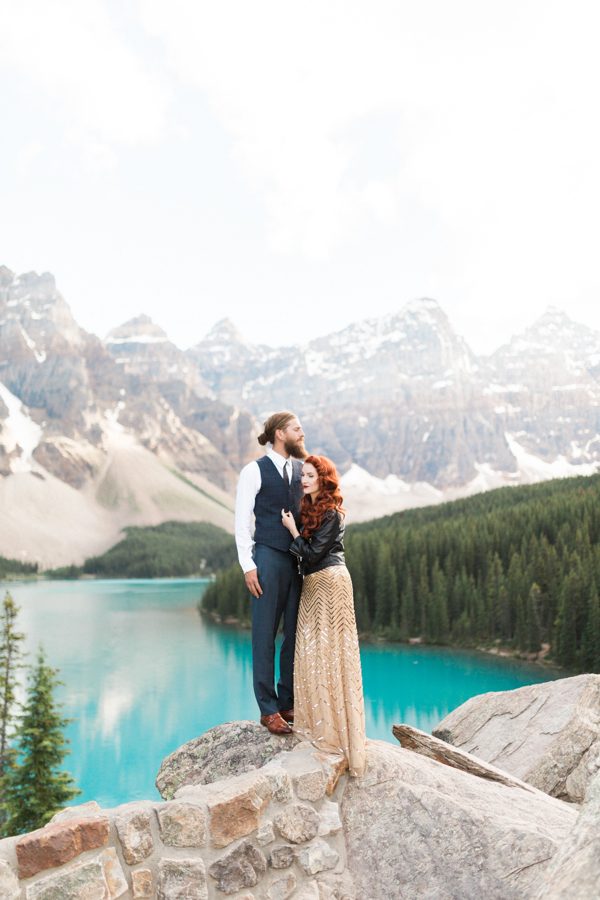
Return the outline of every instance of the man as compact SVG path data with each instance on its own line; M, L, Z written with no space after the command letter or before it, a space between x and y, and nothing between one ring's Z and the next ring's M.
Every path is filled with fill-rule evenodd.
M290 734L293 721L293 672L296 626L301 583L295 558L289 551L292 536L282 523L282 509L289 510L298 518L302 492L300 478L302 466L300 460L306 457L302 427L296 416L289 412L278 412L268 418L258 441L262 446L271 445L263 457L246 465L240 475L236 499L235 532L239 560L252 601L252 642L254 691L261 715L260 722L273 734ZM283 616L283 641L280 653L280 677L276 690L274 680L275 638ZM253 515L256 523L253 536Z

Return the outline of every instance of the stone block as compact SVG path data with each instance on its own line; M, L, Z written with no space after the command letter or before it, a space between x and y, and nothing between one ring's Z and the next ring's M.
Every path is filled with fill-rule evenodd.
M100 848L108 843L110 825L107 817L85 819L71 819L48 825L26 835L19 840L15 846L19 870L19 878L29 878L43 870L63 865L88 850Z
M133 804L130 808L122 807L120 812L115 818L115 824L122 847L125 860L129 865L134 865L144 860L153 852L154 844L151 829L151 820L149 810Z
M328 780L326 775L321 767L317 767L312 771L299 774L295 780L295 789L297 797L301 800L305 800L315 802L325 796Z
M301 800L307 800L313 802L320 800L325 794L329 776L329 767L322 761L321 756L309 742L305 741L295 747L291 753L282 755L281 761L275 761L270 764L273 768L278 767L283 768L290 778L297 797Z
M269 858L269 863L272 868L277 869L282 869L287 868L293 864L295 856L295 851L293 847L287 844L283 844L273 847L271 850Z
M0 860L0 897L4 900L17 900L21 897L21 892L17 876L9 864L5 860Z
M267 900L285 900L294 892L297 883L295 875L291 872L288 875L273 882L269 887L266 894Z
M109 847L100 855L100 860L103 866L105 878L108 886L109 894L109 898L116 898L121 896L128 891L128 885L115 848Z
M320 837L324 837L339 833L342 829L342 823L338 804L334 802L325 800L319 809L319 828L318 833Z
M266 872L267 864L264 854L249 841L244 841L211 865L208 872L217 882L218 890L226 894L232 894L246 887L254 887Z
M103 811L99 804L95 801L90 801L71 807L67 807L54 815L50 821L50 824L63 821L74 818L78 819L92 817L102 815Z
M333 794L342 775L348 771L348 761L343 757L338 755L325 753L320 751L315 753L315 757L323 766L326 777L326 793L328 797Z
M113 847L109 848L102 853L80 864L45 877L26 887L26 900L116 900L128 891L127 882Z
M288 773L279 763L273 762L263 767L261 771L269 781L271 788L273 799L279 802L285 803L290 801L293 797L292 782Z
M299 865L307 875L313 876L323 871L332 869L336 866L339 860L339 853L325 841L318 838L315 842L299 850L297 857Z
M208 808L210 836L213 846L221 848L227 846L235 840L248 835L259 827L262 809L268 804L272 794L268 779L263 776L252 773L238 777L223 785L215 786L215 790L209 794L207 804Z
M144 868L131 871L132 887L132 892L133 900L151 900L155 895L152 871L149 869Z
M199 900L208 900L208 887L206 877L206 871L204 863L201 859L163 859L159 861L158 871L157 900Z
M275 840L275 834L273 824L271 821L267 821L260 826L257 832L256 838L259 845L264 846Z
M207 814L204 808L187 802L173 801L161 806L157 811L162 842L167 846L188 847L201 847L205 845L207 837Z
M276 817L274 821L277 828L284 839L292 843L297 844L309 841L317 835L319 826L319 817L314 808L300 804L292 804L280 812Z

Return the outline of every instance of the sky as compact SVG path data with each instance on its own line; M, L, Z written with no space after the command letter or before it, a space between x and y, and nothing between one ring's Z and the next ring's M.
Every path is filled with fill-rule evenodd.
M600 6L593 0L507 0L490 4L476 0L305 0L301 5L272 0L0 0L0 262L16 272L51 271L80 325L99 335L144 311L182 348L198 342L220 317L230 317L247 339L275 345L304 342L361 318L392 313L419 296L434 297L476 353L489 353L555 304L577 320L600 330L600 119L598 112Z

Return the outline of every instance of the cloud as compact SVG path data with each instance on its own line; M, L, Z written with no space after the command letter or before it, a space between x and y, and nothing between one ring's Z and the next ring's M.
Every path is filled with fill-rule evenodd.
M552 267L557 244L573 255L593 247L597 234L592 210L600 200L600 185L596 162L600 148L599 125L593 113L600 66L593 42L600 16L593 4L577 2L568 9L556 2L508 2L499 7L468 0L411 3L386 0L291 4L239 0L210 4L191 3L186 0L138 0L141 19L151 35L164 42L171 65L183 83L202 89L234 141L234 153L241 167L265 195L272 247L281 251L325 258L369 221L391 224L435 220L443 229L445 245L434 250L442 268L469 267L465 280L493 279L503 257L533 290L538 266ZM368 158L369 128L382 125L391 161L382 179L378 158Z
M119 32L104 3L99 0L19 0L19 3L3 4L0 10L0 63L27 78L49 97L56 113L66 124L68 138L86 145L91 156L100 156L105 166L107 151L98 145L132 145L155 140L164 132L168 97L165 86L146 66Z

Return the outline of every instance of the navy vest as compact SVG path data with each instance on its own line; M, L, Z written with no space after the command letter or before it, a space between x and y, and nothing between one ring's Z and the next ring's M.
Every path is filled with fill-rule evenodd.
M255 518L255 529L254 540L256 544L262 544L287 553L292 542L290 533L281 522L281 509L291 510L297 522L299 517L300 503L302 493L300 478L302 463L298 460L292 460L292 474L289 491L276 466L267 455L257 460L261 475L261 487L256 496L254 508Z

